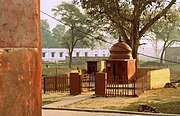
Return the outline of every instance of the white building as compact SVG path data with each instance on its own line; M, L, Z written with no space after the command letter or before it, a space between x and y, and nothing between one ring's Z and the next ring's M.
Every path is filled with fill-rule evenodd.
M68 49L60 48L62 49L56 48L42 48L42 61L57 62L62 60L63 61L66 59L64 58L68 55L67 52L68 54L67 50Z
M62 48L42 48L42 61L57 62L65 61L66 57L69 56L68 53L68 49ZM88 48L87 49L83 48L75 48L72 55L74 57L109 57L109 51L108 49L98 50L92 50Z

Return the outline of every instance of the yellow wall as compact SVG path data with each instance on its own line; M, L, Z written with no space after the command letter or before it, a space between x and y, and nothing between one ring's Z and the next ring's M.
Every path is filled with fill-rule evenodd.
M150 83L150 87L149 88L151 89L160 88L164 87L166 83L170 82L170 72L169 68L164 69L152 70L147 73L148 79L148 80Z
M137 68L136 75L137 80L136 82L136 86L137 88L141 88L141 90L143 85L143 90L147 90L159 88L163 88L164 87L166 83L170 82L170 72L169 68L160 69L144 68L139 68L138 70Z
M103 72L103 71L105 68L105 61L102 61L102 60L97 63L97 68L98 72Z

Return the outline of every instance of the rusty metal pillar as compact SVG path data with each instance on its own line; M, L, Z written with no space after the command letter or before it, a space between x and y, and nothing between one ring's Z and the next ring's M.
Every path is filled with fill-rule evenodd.
M41 84L41 52L40 19L40 12L39 8L40 4L40 0L0 0L0 116L41 116L41 96L42 98L41 91L42 93Z
M107 73L96 73L95 86L95 95L100 96L105 96L106 91L107 77Z
M70 95L76 95L81 94L81 81L79 73L70 73Z

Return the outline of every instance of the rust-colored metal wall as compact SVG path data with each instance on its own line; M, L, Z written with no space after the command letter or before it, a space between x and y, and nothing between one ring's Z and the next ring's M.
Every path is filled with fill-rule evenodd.
M0 0L0 116L41 116L41 90L42 92L41 85L41 52L40 19L39 15L40 11L39 8L40 4L40 0Z

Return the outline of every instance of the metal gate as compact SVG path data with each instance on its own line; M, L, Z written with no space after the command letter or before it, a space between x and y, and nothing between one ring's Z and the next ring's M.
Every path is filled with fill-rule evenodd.
M95 77L93 77L89 74L85 74L81 75L81 92L86 92L95 91Z
M123 80L118 78L114 78L113 76L107 80L110 82L107 82L106 87L106 91L105 95L110 97L114 97L129 96L135 96L135 82L133 81Z

